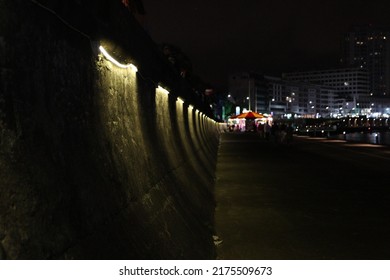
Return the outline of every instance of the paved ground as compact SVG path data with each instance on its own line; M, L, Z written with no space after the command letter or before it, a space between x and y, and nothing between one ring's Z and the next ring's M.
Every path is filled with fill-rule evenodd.
M216 196L217 206L215 216L216 233L224 241L217 247L218 259L298 259L302 260L319 259L390 259L390 193L388 171L390 167L390 160L389 148L370 145L353 145L336 141L328 143L323 139L294 138L292 146L285 146L267 141L252 133L226 133L222 135L217 167Z

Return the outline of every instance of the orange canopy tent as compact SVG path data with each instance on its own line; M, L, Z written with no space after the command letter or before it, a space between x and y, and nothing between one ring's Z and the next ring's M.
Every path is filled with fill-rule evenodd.
M244 113L243 113L236 116L232 116L231 118L246 119L252 119L263 118L265 117L261 114L256 112L249 111Z

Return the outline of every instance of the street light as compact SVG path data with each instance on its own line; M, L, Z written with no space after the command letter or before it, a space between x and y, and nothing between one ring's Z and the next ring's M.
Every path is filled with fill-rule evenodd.
M250 99L249 95L246 99L248 100L248 110L250 111L251 110L250 103Z
M248 105L249 112L251 110L250 105L251 88L251 84L250 82L251 82L250 78L250 74L249 73L248 80L248 95L247 99L249 104Z

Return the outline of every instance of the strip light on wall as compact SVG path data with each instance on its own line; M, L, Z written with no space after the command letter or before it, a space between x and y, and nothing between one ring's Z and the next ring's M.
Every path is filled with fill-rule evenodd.
M121 68L131 68L134 72L138 72L138 70L136 66L130 63L128 64L122 64L120 63L116 60L105 50L103 46L100 45L99 48L100 52L111 62L117 66ZM34 0L30 1L35 4L48 11L57 17L60 21L73 30L81 34L90 40L91 40L90 36L88 34L84 33L77 29L62 18L54 11ZM93 41L93 49L94 53L96 51L96 47L98 43L95 41ZM168 94L169 94L169 92L163 88L159 86L160 89ZM177 100L182 103L184 103L184 100L183 100L178 97ZM190 105L187 107L192 110L194 106ZM386 39L386 36L382 38ZM213 121L216 123L218 122Z
M130 63L128 64L122 64L120 63L116 60L105 50L103 46L99 46L99 49L104 56L104 57L117 66L124 69L129 68L131 68L134 72L138 72L138 68L134 65ZM163 86L158 85L157 89L163 92L168 95L169 93L169 91L162 87ZM204 118L211 119L208 117L197 109L196 108L196 112L202 114ZM184 104L184 100L182 98L178 97L177 96L177 101ZM192 110L194 109L193 105L188 105L188 109Z
M101 52L106 58L117 66L121 68L130 68L134 71L137 72L138 70L136 66L130 63L131 64L122 64L120 63L116 60L105 50L103 46L100 46L99 49Z
M169 91L159 85L157 88L161 91L165 93L165 94L169 94Z

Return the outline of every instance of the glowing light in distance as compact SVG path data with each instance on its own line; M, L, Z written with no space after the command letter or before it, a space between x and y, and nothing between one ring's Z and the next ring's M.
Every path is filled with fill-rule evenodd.
M194 107L191 105L189 105L188 108L192 110Z
M177 101L183 104L184 102L184 100L179 97L177 97Z
M158 89L166 94L169 94L169 91L160 86L158 86Z
M122 64L120 63L111 56L103 47L104 46L100 46L99 49L101 52L106 58L117 66L121 68L130 68L134 71L136 72L138 71L137 67L132 64Z

